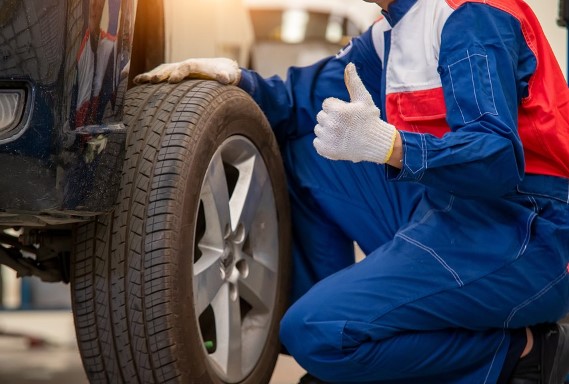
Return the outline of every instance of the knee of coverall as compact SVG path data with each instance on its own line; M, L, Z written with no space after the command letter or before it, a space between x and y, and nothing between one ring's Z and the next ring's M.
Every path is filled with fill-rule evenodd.
M300 309L302 300L302 298L293 304L287 311L281 320L280 325L280 336L281 342L288 352L302 365L302 363L305 359L302 355L311 355L313 349L317 349L315 345L316 337L309 337L310 332L306 323L307 312Z
M303 297L292 305L281 320L280 329L280 336L282 344L301 366L316 376L324 380L332 380L334 377L328 377L332 371L336 372L348 369L353 369L351 356L344 347L344 328L347 320L323 320L314 315L317 310L314 301L307 300Z

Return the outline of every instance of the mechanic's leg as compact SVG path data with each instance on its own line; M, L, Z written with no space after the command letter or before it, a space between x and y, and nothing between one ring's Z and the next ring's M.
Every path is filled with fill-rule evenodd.
M326 218L321 209L313 200L309 193L303 193L297 190L289 183L289 191L291 211L292 229L293 240L292 245L292 256L293 260L291 302L295 301L308 291L314 284L326 277L354 263L355 259L353 241L347 237L340 228Z
M306 136L290 142L283 152L283 157L288 176L293 232L293 259L294 263L292 301L297 299L321 279L354 263L353 241L356 241L366 254L391 239L401 225L406 224L417 201L422 187L416 184L404 183L390 183L386 181L384 166L370 163L355 163L344 161L332 161L319 156L314 149L312 142L314 136Z
M509 346L510 330L532 324L557 321L566 313L569 294L569 280L567 271L569 228L562 228L542 218L533 219L533 211L515 204L490 206L474 201L456 201L450 196L447 206L425 199L417 211L417 219L398 233L393 241L379 248L362 261L323 280L289 309L281 324L281 341L305 369L327 382L395 382L408 383L419 378L422 383L496 383Z

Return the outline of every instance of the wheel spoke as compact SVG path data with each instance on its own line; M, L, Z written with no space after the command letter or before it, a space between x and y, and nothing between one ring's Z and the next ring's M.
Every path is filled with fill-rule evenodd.
M259 207L260 198L267 185L268 175L261 158L255 155L239 165L240 176L234 192L231 198L230 205L232 224L232 228L236 228L239 223L243 224L247 231L251 228L256 213Z
M200 258L200 260L194 264L194 287L195 309L198 316L211 304L223 285L224 281L220 270L219 255L214 256L211 254L207 256Z
M222 370L230 377L242 377L242 339L241 324L240 303L238 295L232 289L238 289L230 284L225 284L220 291L214 300L213 305L218 342L216 352L210 356L216 361Z
M275 282L278 278L275 272L250 256L242 255L246 262L248 271L247 275L239 280L239 293L256 311L267 312L272 309L274 300L275 288Z
M212 159L207 172L201 192L201 199L204 205L204 211L206 223L206 231L203 237L200 241L205 244L218 245L222 246L226 229L230 223L229 196L226 176L221 155L220 153L216 153Z

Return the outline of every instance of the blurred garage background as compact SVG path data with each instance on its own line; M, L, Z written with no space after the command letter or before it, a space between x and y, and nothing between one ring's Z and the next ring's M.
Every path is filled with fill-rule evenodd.
M379 9L360 0L164 0L164 25L165 47L144 47L155 60L170 62L182 60L189 57L229 57L238 61L240 65L253 68L265 76L278 75L285 78L287 68L292 65L305 65L337 52L350 38L367 28L379 14ZM86 383L75 344L68 285L43 283L37 278L17 278L14 271L2 266L0 272L0 382L4 384L13 383ZM567 78L567 29L557 24L559 0L527 0L538 15ZM304 372L288 357L281 357L271 384L295 383ZM46 321L54 325L46 327Z

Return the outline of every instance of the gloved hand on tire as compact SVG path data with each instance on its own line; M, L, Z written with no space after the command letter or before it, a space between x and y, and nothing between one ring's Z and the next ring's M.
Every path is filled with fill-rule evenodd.
M163 64L148 72L137 75L134 79L135 84L150 83L157 83L161 82L178 83L185 79L202 79L215 80L226 85L228 84L235 85L240 81L241 75L241 70L237 62L231 59L225 58L192 58L180 62Z

